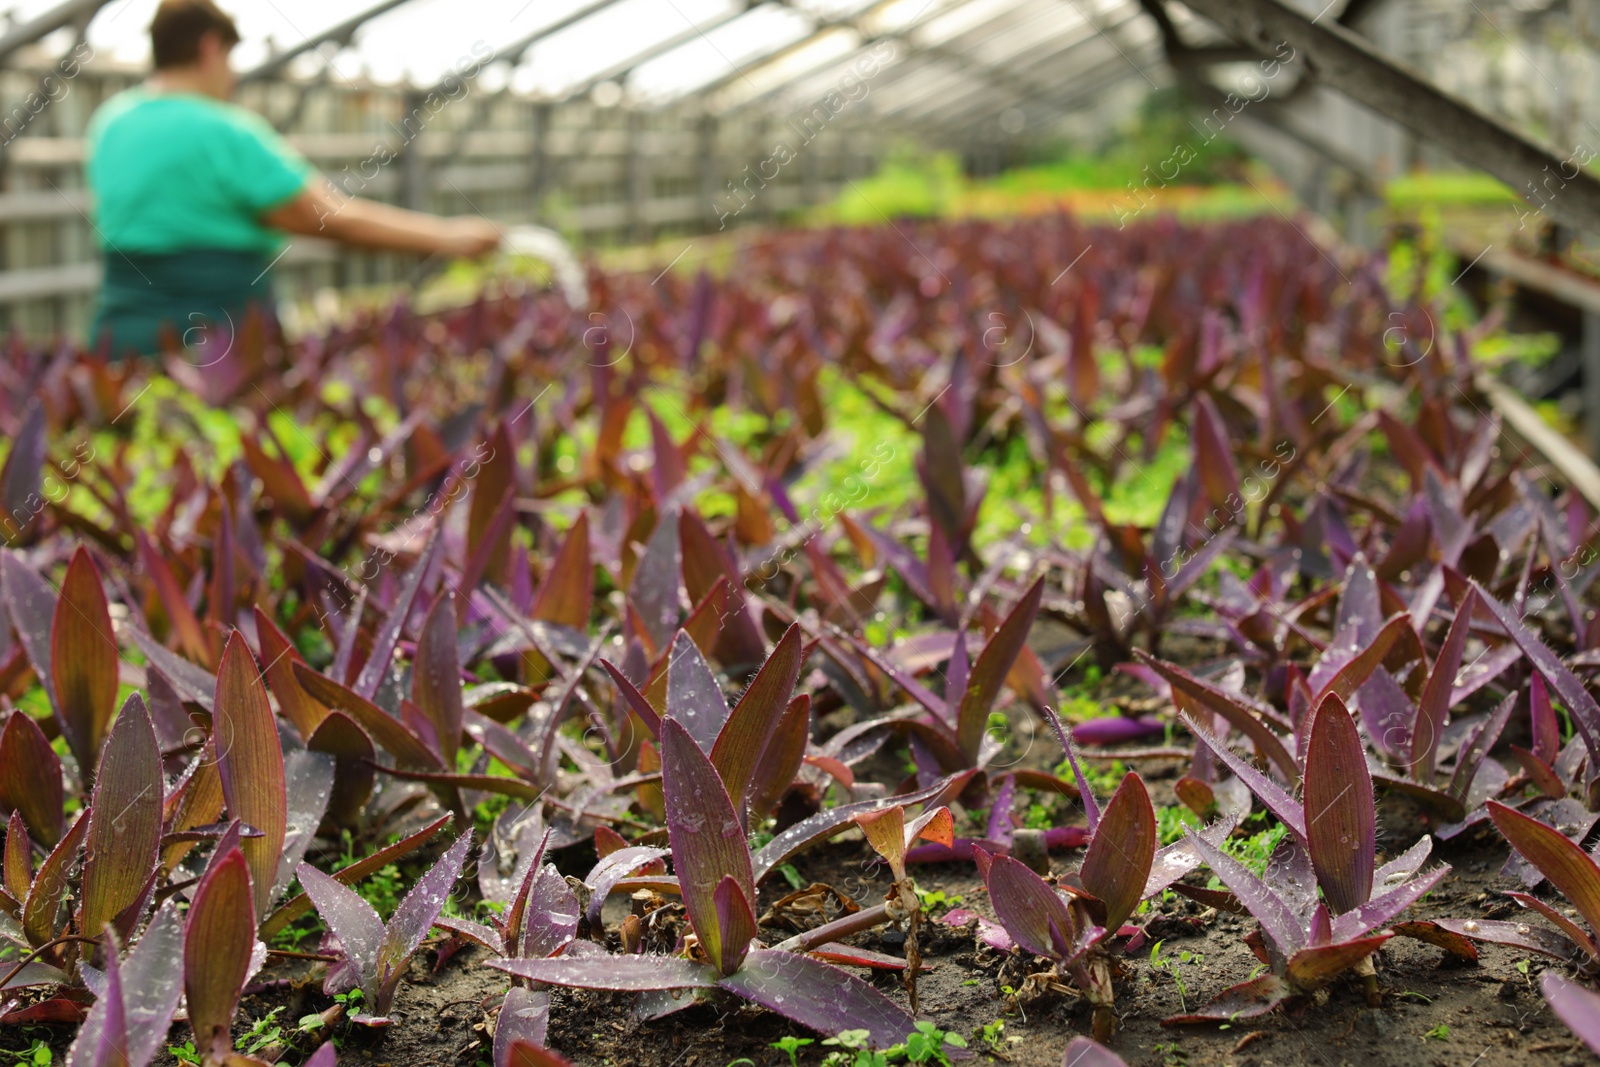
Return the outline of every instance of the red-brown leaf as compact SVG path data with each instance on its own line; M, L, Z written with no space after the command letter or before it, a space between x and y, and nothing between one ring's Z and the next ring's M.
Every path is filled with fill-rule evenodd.
M1043 593L1044 579L1041 575L1020 599L985 646L972 666L968 686L961 700L957 717L957 737L960 748L971 760L976 759L989 713L1012 666L1022 649L1037 613Z
M594 583L594 570L591 553L587 510L580 512L549 567L530 612L532 618L569 626L580 630L587 629L592 608Z
M236 848L211 864L198 885L187 916L184 943L185 986L188 1014L195 1036L195 1046L202 1056L219 1060L232 1051L230 1029L240 994L248 975L256 925L251 878L245 856ZM224 669L229 654L224 650Z
M780 722L788 708L792 692L800 671L803 645L798 625L792 625L782 637L722 726L711 749L711 761L721 775L728 793L743 818L756 771L768 746L776 736Z
M1490 801L1487 806L1490 817L1509 843L1541 873L1577 910L1592 930L1600 934L1600 865L1579 846L1556 829L1495 801Z
M155 868L161 836L164 793L160 750L151 720L140 696L132 694L114 723L103 748L90 806L79 927L84 936L99 937L107 924L138 899Z
M46 845L52 845L60 839L64 824L62 772L60 761L39 726L22 710L13 710L0 734L0 814L8 810L20 813L34 837Z
M413 699L433 728L444 767L455 767L464 715L457 636L457 620L453 594L446 592L437 599L426 619L413 664Z
M1158 843L1156 818L1147 790L1137 774L1129 771L1104 809L1082 864L1080 878L1085 888L1103 901L1107 910L1105 926L1114 933L1138 905L1148 878Z
M303 738L310 739L328 712L328 708L311 696L300 683L294 671L294 664L305 662L293 644L260 608L256 606L254 613L261 659L268 684L281 709Z
M229 816L262 831L262 837L246 839L240 844L254 885L254 913L265 914L275 879L286 830L287 802L283 757L275 721L257 665L241 634L233 633L225 646L216 687L213 728L222 787Z
M51 637L51 673L62 730L85 777L90 777L115 710L118 680L118 653L108 602L96 567L86 549L81 546L74 553L61 586L53 618Z
M1308 851L1330 909L1337 915L1358 907L1370 898L1373 878L1376 828L1372 781L1359 732L1351 715L1337 695L1329 694L1314 713L1306 754L1303 799Z

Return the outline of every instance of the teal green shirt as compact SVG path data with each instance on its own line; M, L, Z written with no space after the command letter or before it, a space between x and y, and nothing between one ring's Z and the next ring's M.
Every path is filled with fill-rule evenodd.
M141 86L119 93L96 111L88 127L87 177L96 202L96 223L103 252L158 253L203 249L274 253L282 245L282 234L260 224L259 215L291 200L306 187L314 169L259 116L245 109L198 94L155 92Z

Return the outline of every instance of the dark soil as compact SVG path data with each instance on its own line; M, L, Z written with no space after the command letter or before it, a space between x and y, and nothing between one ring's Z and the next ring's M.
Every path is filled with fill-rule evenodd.
M1148 916L1151 940L1162 939L1164 958L1186 950L1193 958L1174 973L1150 967L1148 945L1127 957L1115 991L1122 1022L1114 1047L1132 1065L1348 1067L1518 1067L1596 1063L1545 1006L1536 985L1545 962L1489 945L1476 965L1454 961L1437 948L1398 937L1389 942L1378 959L1382 1008L1369 1008L1363 988L1351 979L1334 983L1316 1003L1232 1026L1161 1027L1161 1019L1201 1003L1251 972L1257 962L1242 941L1254 920L1208 911L1193 902L1177 898ZM744 1057L760 1067L789 1062L771 1043L787 1035L812 1036L774 1014L733 1002L695 1007L652 1023L635 1022L630 995L555 990L549 1044L582 1067L724 1067ZM963 931L932 923L924 927L921 950L932 968L920 978L922 1015L980 1047L975 1031L998 1020L1005 1022L1003 1046L976 1061L1058 1067L1068 1040L1089 1030L1089 1011L1076 997L1051 993L1020 1005L1001 990L1046 967L1044 962L1002 957ZM453 955L435 975L432 952L420 953L395 1005L396 1026L384 1032L345 1027L338 1032L340 1063L424 1067L475 1067L489 1062L494 1009L506 983L498 972L481 966L485 954L469 947ZM1482 829L1436 847L1435 858L1452 864L1455 873L1410 913L1411 918L1507 916L1511 908L1495 891L1515 888L1499 871L1508 853L1498 834ZM271 963L241 1007L240 1031L275 1007L287 1033L301 1015L329 1006L311 964L288 961ZM802 880L828 883L865 904L881 898L889 878L862 841L843 839L801 857L795 865ZM970 864L918 868L918 885L962 898L961 905L989 915L985 894ZM1391 797L1379 805L1386 847L1394 853L1427 830L1415 807ZM35 1027L0 1033L0 1048L21 1049L38 1036L55 1046L60 1064L71 1028ZM1168 802L1175 761L1141 761L1158 803ZM869 932L855 942L890 954L904 951L896 936ZM874 971L871 981L903 1003L898 975ZM303 1038L282 1052L283 1062L298 1063L312 1044ZM763 893L763 909L788 888L776 877ZM801 1051L801 1064L818 1064L823 1054L816 1044ZM1078 862L1076 853L1052 856L1057 871ZM188 1035L181 1023L172 1030L177 1041Z

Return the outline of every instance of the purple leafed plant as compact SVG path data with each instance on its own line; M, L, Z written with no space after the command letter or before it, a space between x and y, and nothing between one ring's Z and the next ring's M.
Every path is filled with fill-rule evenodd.
M114 938L105 951L105 969L95 1003L81 1027L67 1057L67 1067L145 1067L161 1049L183 990L183 921L170 901L156 912L133 950L119 960Z
M1548 970L1542 977L1541 988L1544 996L1552 1009L1596 1056L1600 1056L1600 995Z
M673 862L693 936L685 945L685 954L665 957L638 955L544 959L498 959L488 965L536 983L594 989L632 992L693 991L680 1005L686 1007L697 997L718 989L769 1008L825 1035L851 1029L866 1030L879 1048L896 1044L914 1029L914 1018L866 983L834 967L799 953L756 947L754 873L740 817L712 761L688 729L669 716L661 724L662 782Z
M1525 655L1543 680L1539 689L1533 693L1532 717L1536 752L1518 753L1519 762L1529 769L1531 778L1548 793L1558 790L1564 795L1569 788L1552 766L1556 758L1553 731L1554 720L1544 686L1548 686L1566 707L1577 735L1574 741L1587 755L1583 780L1570 783L1585 800L1590 811L1600 811L1600 705L1578 677L1519 617L1475 584L1475 593Z
M521 860L512 881L515 889L503 912L491 915L491 926L456 917L440 915L434 921L434 925L470 940L498 956L517 958L543 958L557 954L577 937L580 925L580 905L572 889L552 864L543 863L550 836L547 829L529 855ZM486 843L484 863L493 862L488 855L491 846Z
M1490 818L1503 836L1577 911L1579 922L1527 892L1509 892L1505 895L1550 921L1556 930L1527 923L1496 920L1440 920L1438 925L1451 932L1480 941L1502 944L1564 960L1591 974L1600 973L1600 863L1559 830L1493 800L1487 805Z
M248 862L239 846L237 823L221 838L190 902L183 940L183 978L189 1022L194 1032L194 1043L204 1067L237 1064L241 1058L234 1052L230 1030L245 983L265 959L265 951L255 939L256 921ZM243 1064L258 1062L244 1057Z
M1295 799L1188 719L1196 736L1229 764L1289 831L1269 861L1265 878L1259 877L1212 842L1190 830L1188 839L1210 868L1261 925L1249 942L1270 973L1232 987L1196 1012L1168 1018L1166 1025L1262 1015L1293 997L1309 994L1348 969L1368 977L1370 996L1374 987L1371 955L1393 934L1384 928L1444 877L1448 866L1417 876L1433 845L1429 836L1386 865L1376 862L1376 814L1371 776L1355 721L1336 693L1327 694L1317 707L1308 726L1302 799ZM1421 937L1432 933L1429 925L1412 932Z
M1095 799L1057 716L1047 711L1077 778L1088 824L1088 847L1079 870L1051 884L1020 861L1006 856L991 858L980 849L977 856L997 918L1018 947L1055 962L1057 972L1064 970L1093 1006L1095 1039L1108 1041L1116 1029L1109 940L1118 933L1136 933L1122 926L1143 900L1162 891L1200 864L1202 856L1184 841L1158 850L1156 815L1143 781L1134 773L1127 774L1103 810ZM1204 830L1206 838L1220 840L1232 829L1233 819ZM1059 974L1032 976L1035 984L1057 982Z
M1500 790L1508 777L1502 765L1488 757L1517 705L1515 693L1509 694L1457 744L1454 765L1446 769L1441 758L1451 710L1464 698L1457 679L1464 663L1482 661L1489 665L1475 674L1477 683L1487 682L1496 664L1502 670L1510 659L1492 652L1464 659L1479 595L1470 589L1463 596L1416 701L1383 666L1374 667L1356 689L1355 699L1363 726L1376 754L1391 770L1375 776L1379 784L1401 791L1430 807L1451 823L1459 823ZM1348 614L1366 614L1364 634L1359 619L1351 619L1343 632L1358 640L1370 633L1375 644L1385 628L1377 616L1377 589L1363 596L1362 589L1377 582L1365 560L1358 557L1351 567L1340 609L1353 601L1366 606L1364 613L1353 609ZM1350 655L1352 661L1360 659L1360 652Z
M888 728L904 734L912 741L912 751L925 778L985 768L1003 746L987 732L989 715L1013 666L1025 650L1026 638L1038 613L1044 590L1044 578L1034 581L995 630L975 661L969 661L965 629L956 631L947 668L945 697L933 693L910 673L893 664L887 656L853 636L840 634L885 673L927 712L921 716L897 715L865 722L840 732L829 743L834 749L868 733Z
M324 991L331 995L359 987L372 1014L362 1013L353 1020L367 1026L390 1026L388 1012L407 964L437 919L460 873L471 846L472 832L465 832L403 898L386 926L366 899L305 862L296 869L300 882L338 942L344 961L330 970L324 983Z

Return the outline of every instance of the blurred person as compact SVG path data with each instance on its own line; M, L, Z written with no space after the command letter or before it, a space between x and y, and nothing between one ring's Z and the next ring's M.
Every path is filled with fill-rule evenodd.
M260 116L229 102L237 83L229 55L240 39L233 20L210 0L162 0L150 27L154 70L146 82L115 95L98 109L88 125L87 179L95 200L96 230L106 268L90 338L91 349L108 343L113 357L160 352L164 336L182 339L198 326L237 329L253 308L269 318L275 315L269 272L283 248L286 234L324 237L354 246L457 257L479 257L497 248L501 232L484 218L445 218L340 194Z

